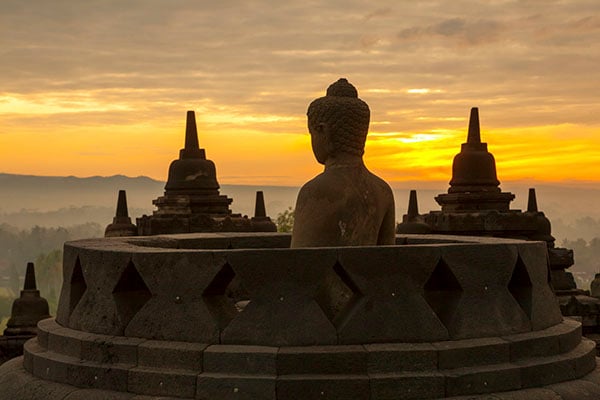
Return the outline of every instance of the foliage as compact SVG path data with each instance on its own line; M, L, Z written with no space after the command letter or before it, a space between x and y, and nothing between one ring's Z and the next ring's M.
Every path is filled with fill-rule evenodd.
M292 207L288 207L288 209L278 214L275 222L277 226L279 232L284 232L291 233L293 228L294 220L294 211Z
M10 317L10 309L13 301L19 294L22 287L27 262L35 261L37 284L42 296L48 300L51 314L54 315L62 282L62 248L65 241L74 240L89 237L103 237L103 232L99 224L93 223L88 223L71 227L48 228L36 226L28 230L21 230L6 224L0 224L0 285L7 289L0 296L0 318Z

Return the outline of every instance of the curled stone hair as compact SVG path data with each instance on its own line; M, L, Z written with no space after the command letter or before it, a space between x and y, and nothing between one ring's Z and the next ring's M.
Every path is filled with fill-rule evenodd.
M343 78L329 86L326 96L316 99L310 104L307 113L308 118L309 130L314 133L314 127L321 123L327 124L332 134L332 141L334 152L343 152L363 156L370 117L370 111L368 105L358 97L358 93L355 87Z

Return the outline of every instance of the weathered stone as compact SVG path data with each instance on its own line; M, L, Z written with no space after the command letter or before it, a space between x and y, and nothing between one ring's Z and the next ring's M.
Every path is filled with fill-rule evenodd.
M238 374L261 375L277 375L277 360L278 348L274 347L258 346L218 345L211 345L204 352L204 371L210 373L227 373Z
M476 366L481 366L489 364L497 364L508 363L510 360L510 352L509 343L504 340L497 338L481 338L473 339L441 342L433 343L433 348L437 350L438 356L438 363L437 365L439 369L449 369Z
M196 400L212 400L216 399L227 400L274 400L280 397L276 388L276 382L275 377L269 377L262 375L243 375L211 374L203 373L198 376L196 396Z
M138 355L138 365L142 367L159 367L169 369L180 369L191 370L201 372L203 368L203 361L204 351L207 346L206 344L153 340L149 340L140 344L137 349Z
M198 374L194 372L181 370L158 369L143 367L134 367L129 370L128 383L128 390L131 392L156 396L169 396L191 398L195 397L196 389L196 383Z
M375 400L417 399L445 397L445 375L434 372L424 373L411 373L369 374L370 380L371 395L370 399Z
M367 374L367 354L363 346L310 346L308 347L284 347L280 349L277 355L277 375L284 375L307 374L315 375L319 374L332 375Z
M371 391L368 376L352 375L334 375L330 376L316 375L297 375L293 376L282 376L277 379L277 398L289 400L314 400L319 399L336 400L359 399L369 399Z
M313 101L308 108L308 124L313 152L317 161L325 166L324 171L308 182L300 189L296 205L291 247L318 247L333 246L382 245L394 244L395 207L392 191L387 183L370 172L365 166L362 159L369 123L370 111L368 105L358 98L357 90L345 79L340 79L327 88L327 95Z
M488 393L507 390L512 390L521 388L521 377L519 368L509 364L490 366L480 366L471 368L457 369L450 372L446 373L446 395L451 396Z
M406 371L429 371L437 369L438 365L438 350L430 343L385 343L380 344L370 344L364 345L368 355L368 371L370 375L375 374L398 373Z

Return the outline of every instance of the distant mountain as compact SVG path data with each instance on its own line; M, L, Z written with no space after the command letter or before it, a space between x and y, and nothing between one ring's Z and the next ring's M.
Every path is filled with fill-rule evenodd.
M123 189L127 190L129 210L132 218L151 213L153 209L152 200L164 193L164 183L144 176L130 177L119 175L107 177L96 176L86 178L70 177L54 177L7 174L0 173L0 222L24 228L37 224L43 226L65 226L89 222L97 222L103 226L109 223L114 215L118 190ZM600 187L522 182L509 182L501 185L503 190L512 192L517 196L510 207L514 209L526 209L528 187L536 187L539 208L552 220L555 236L560 239L566 237L570 239L600 237ZM268 215L272 217L290 207L294 207L299 187L236 185L223 184L220 191L234 200L231 207L233 212L249 215L253 215L256 190L264 190ZM447 184L439 183L439 188L435 188L433 183L413 183L418 192L419 207L420 213L440 209L433 197L447 190ZM396 218L399 222L406 211L409 185L401 189L395 189Z

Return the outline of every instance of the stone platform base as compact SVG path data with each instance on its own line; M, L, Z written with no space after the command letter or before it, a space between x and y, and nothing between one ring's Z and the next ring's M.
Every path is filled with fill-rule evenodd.
M39 399L153 399L178 398L202 400L323 400L382 400L451 398L480 399L600 399L600 371L596 366L595 343L581 337L581 323L569 319L543 330L497 337L422 343L383 343L379 344L281 347L190 343L93 334L62 327L51 318L38 323L39 335L25 344L24 356L0 366L0 399L22 400Z
M23 357L18 357L4 364L0 371L0 400L159 400L180 400L180 397L151 396L97 389L84 389L65 384L57 383L36 378L23 369ZM593 372L580 379L549 385L543 387L504 392L497 392L479 395L447 397L446 399L456 400L600 400L600 368L597 367ZM238 396L232 391L228 396L220 398L214 398L210 400L231 399L263 399L259 397L252 397ZM408 396L388 397L395 400L420 398ZM366 400L370 397L353 397L345 397L345 400ZM298 397L309 399L315 397L302 397L302 393L298 393ZM322 399L336 398L323 395Z

